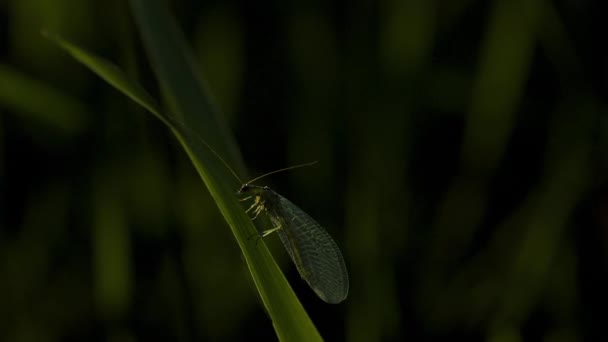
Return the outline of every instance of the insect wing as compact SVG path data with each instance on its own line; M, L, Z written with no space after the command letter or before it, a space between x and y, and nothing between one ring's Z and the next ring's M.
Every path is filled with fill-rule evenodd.
M277 230L281 240L301 276L310 286L320 298L329 303L339 303L347 297L349 289L348 275L343 257L336 243L324 229L307 214L285 198L277 194L278 198L278 206L275 216L270 218L276 224L280 224L282 229Z

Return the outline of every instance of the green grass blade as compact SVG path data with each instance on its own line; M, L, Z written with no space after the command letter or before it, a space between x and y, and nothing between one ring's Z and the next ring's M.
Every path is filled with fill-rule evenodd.
M242 176L244 167L235 142L228 130L225 121L216 108L215 104L207 94L203 80L198 77L199 71L194 64L194 59L184 37L171 16L165 0L135 0L130 1L136 23L138 27L149 58L159 82L165 100L176 119L183 122L191 129L199 135L205 137L205 141Z
M276 333L281 341L322 341L320 335L263 242L257 242L253 239L248 239L256 230L235 196L238 183L230 172L217 156L193 129L178 123L162 112L154 99L134 81L129 80L123 72L113 64L88 52L61 38L46 34L55 42L79 61L116 88L151 112L171 129L186 151L204 181L235 236L240 247L260 295L274 326ZM206 127L205 132L214 128L216 132L221 132L221 128L214 126L218 122L211 111L189 112L193 110L200 110L199 106L178 105L180 98L174 96L172 106L179 109L185 123L194 122L189 119L201 115L199 127ZM167 90L178 85L163 79L162 73L158 72L162 87L169 95L175 94L177 90ZM226 135L215 141L214 150L229 150L228 136ZM169 62L157 56L155 67ZM146 44L158 43L149 37ZM206 98L201 87L199 97ZM146 10L136 16L147 16ZM138 6L134 6L136 12L140 10ZM180 53L174 49L173 53Z
M77 60L86 66L103 79L134 101L149 111L162 121L168 124L157 103L139 84L129 79L117 66L78 47L59 36L42 30L43 35L51 40L65 50Z

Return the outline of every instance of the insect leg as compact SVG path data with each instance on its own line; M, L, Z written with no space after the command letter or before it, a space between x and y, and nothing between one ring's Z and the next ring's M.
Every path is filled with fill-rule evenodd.
M256 196L254 202L246 211L246 213L253 209L254 209L257 205L258 209L261 203L261 199L260 196ZM256 211L258 210L256 207Z
M257 206L258 206L258 203L256 202L252 204L246 211L246 213L247 213L253 209Z
M254 216L251 220L255 220L259 215L262 211L263 207L257 206L259 207L255 209L257 210L254 210L255 215Z
M274 232L277 231L282 228L282 226L278 226L273 228L262 232L261 235L262 238L265 237Z

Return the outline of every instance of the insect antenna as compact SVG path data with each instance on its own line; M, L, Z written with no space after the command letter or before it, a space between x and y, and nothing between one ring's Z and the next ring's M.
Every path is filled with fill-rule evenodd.
M208 150L223 164L238 181L239 183L243 183L241 179L225 160L221 157L219 153L214 150L204 139L193 130L188 127L185 123L180 121L174 117L167 117L168 122L176 129L178 130L181 128L186 132L191 134L203 143Z
M315 161L296 165L272 171L257 177L248 181L244 183L241 179L225 160L221 157L219 153L214 150L207 142L194 131L185 125L186 124L173 117L166 117L168 123L176 129L182 128L185 132L190 133L204 144L207 149L220 161L241 184L250 184L263 178L267 176L281 172L314 165L319 161Z
M303 167L311 166L319 162L317 161L312 161L314 162L310 162L302 164L292 166L272 171L257 177L243 184L250 184L267 176L281 172L295 169Z

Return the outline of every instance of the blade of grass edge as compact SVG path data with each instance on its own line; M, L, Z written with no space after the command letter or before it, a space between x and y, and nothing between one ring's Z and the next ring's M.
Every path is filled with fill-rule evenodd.
M200 77L200 69L195 66L194 59L184 36L170 13L166 0L131 0L130 2L134 18L149 59L160 86L163 98L170 109L170 114L175 116L177 120L182 121L191 129L199 135L205 137L206 142L216 150L238 174L243 175L244 167L240 153L224 119L220 114L214 102L206 90L204 79Z
M235 236L244 256L262 300L273 322L277 335L281 341L322 341L320 335L263 242L256 242L247 238L257 232L234 194L235 188L234 177L193 131L178 125L161 111L155 100L140 86L131 80L115 65L82 49L55 35L45 33L46 36L84 65L134 101L149 111L169 127L183 146L204 181Z

